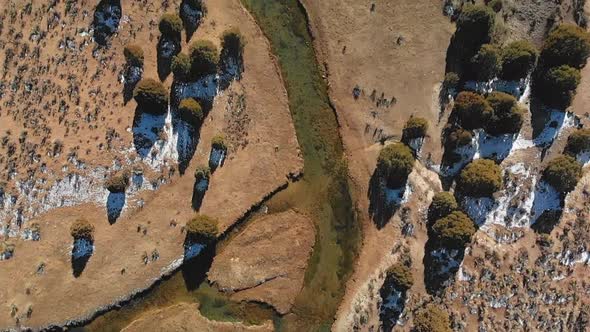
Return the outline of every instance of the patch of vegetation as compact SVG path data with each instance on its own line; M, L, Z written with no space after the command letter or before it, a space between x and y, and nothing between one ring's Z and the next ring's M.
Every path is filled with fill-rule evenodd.
M445 77L443 82L442 89L447 90L445 91L453 90L457 90L458 86L460 82L460 78L458 74L454 72L449 72L445 74Z
M134 97L141 111L158 115L166 113L169 99L168 92L161 82L149 78L147 79L142 79L137 85L134 90Z
M194 126L197 126L201 124L204 117L204 114L200 104L193 98L186 98L180 101L179 108L178 107L180 117L182 120Z
M186 226L187 237L191 240L201 242L209 243L213 241L217 238L218 231L218 221L215 219L205 215L198 214L194 218L190 219Z
M519 105L515 97L506 93L494 91L487 96L486 100L493 110L493 113L489 120L485 126L486 132L492 135L509 134L514 134L519 132L522 126L526 109Z
M552 186L559 192L563 194L566 194L574 190L578 182L582 176L582 165L577 160L570 156L562 155L555 158L548 163L543 173L543 179Z
M415 160L411 150L408 146L402 143L394 143L384 147L380 152L377 163L377 170L383 175L387 182L387 186L391 188L397 188L403 185L406 181L413 168Z
M224 136L220 134L213 136L211 143L211 146L216 149L221 150L227 150L227 146L226 141Z
M439 307L433 304L429 304L420 309L415 313L413 321L414 325L412 329L413 332L452 332L450 321L448 314Z
M144 54L143 50L140 45L134 44L130 44L124 47L124 56L126 60L126 63L128 66L143 67L144 59Z
M212 42L204 40L199 40L191 44L189 52L191 59L191 72L194 77L199 77L215 73L219 62L219 56L217 48Z
M480 45L487 43L491 40L491 35L495 20L495 12L490 8L483 5L479 5L465 4L457 21L457 36L460 36L466 46L475 44Z
M462 127L469 130L480 128L486 123L493 114L493 110L483 96L473 92L465 91L459 93L454 103L453 113L457 115Z
M181 18L177 14L171 13L166 13L161 16L159 24L159 30L162 35L176 39L180 38L183 25Z
M403 141L419 138L426 136L427 131L429 126L428 122L425 118L412 116L406 123L403 129Z
M581 80L580 70L566 65L562 65L560 66L551 68L545 73L544 78L536 83L536 87L540 89L537 94L542 101L550 106L563 109L570 105L575 93L577 87Z
M453 150L459 147L468 145L472 142L473 136L472 132L468 130L467 130L460 127L450 130L446 137L444 144L446 149Z
M488 6L497 13L501 11L503 7L503 1L501 0L492 0L490 1L486 1L487 6Z
M105 187L109 192L114 193L124 193L129 185L129 179L131 175L129 171L125 171L119 172L109 177L105 182Z
M204 179L208 180L210 178L211 172L210 168L207 166L203 165L199 165L196 169L194 175L196 181L198 182Z
M464 213L460 211L453 211L448 215L436 221L432 227L432 234L435 240L447 248L453 248L457 249L464 248L471 240L471 238L476 231L474 222Z
M568 137L567 144L565 150L565 152L571 155L575 156L580 153L585 152L590 152L590 129L579 129L574 132Z
M70 228L70 232L71 236L75 239L83 239L92 240L94 235L94 226L85 219L78 219L72 224Z
M386 270L386 274L388 278L392 278L396 286L403 290L407 290L407 289L411 288L414 283L414 279L411 270L406 266L400 263L397 263L392 266Z
M463 194L473 197L483 197L490 196L502 187L502 172L500 167L494 161L487 159L478 159L473 161L463 169L457 180L457 189Z
M533 70L538 58L538 51L534 45L527 41L523 40L513 42L504 47L502 51L502 78L506 80L517 80L525 77Z
M580 70L586 63L588 56L590 56L590 35L584 29L572 24L563 24L553 29L545 41L541 53L542 64L546 67L551 67L563 65L567 65Z
M187 81L190 79L191 69L191 60L189 56L183 53L180 53L172 58L171 65L171 70L174 75L174 79L181 81Z
M238 28L230 28L232 29L225 30L222 35L221 40L221 45L222 49L225 54L230 55L237 57L241 57L246 43L244 38Z
M428 212L428 220L430 224L442 218L459 209L459 206L453 194L449 192L443 191L435 194L429 207Z
M473 67L472 71L477 74L477 79L481 81L488 81L497 76L500 72L502 68L502 54L501 50L497 45L491 44L483 44L476 55L472 58L471 62Z

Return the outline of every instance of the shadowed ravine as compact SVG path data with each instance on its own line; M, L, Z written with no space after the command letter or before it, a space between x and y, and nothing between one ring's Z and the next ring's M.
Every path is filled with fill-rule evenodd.
M297 331L329 331L339 304L343 296L346 282L352 271L353 262L356 257L361 234L349 188L347 168L343 158L343 146L339 135L337 118L330 105L326 83L322 78L316 59L303 6L296 0L275 1L271 0L240 0L253 16L271 43L272 51L276 55L288 94L290 108L304 161L304 176L297 182L290 184L288 188L276 194L266 203L269 213L275 213L294 208L311 216L316 224L316 243L306 272L303 289L297 297L291 314L281 318L271 309L261 304L230 302L226 296L203 281L213 255L200 255L198 264L188 264L199 267L199 271L190 275L201 275L197 285L191 284L189 288L181 270L141 297L120 309L108 312L80 330L87 331L118 331L145 312L183 302L200 301L200 312L209 319L231 321L243 321L250 324L255 324L267 319L273 319L276 330ZM230 240L237 229L218 244L218 249ZM191 266L182 266L185 272Z

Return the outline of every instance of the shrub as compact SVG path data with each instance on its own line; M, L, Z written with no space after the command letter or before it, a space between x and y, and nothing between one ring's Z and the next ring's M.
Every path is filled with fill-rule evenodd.
M574 156L582 152L590 151L590 129L579 129L574 132L568 137L567 144L565 150L568 154L574 155Z
M487 5L495 11L496 13L501 11L503 7L503 1L501 0L492 0L488 2L487 1Z
M227 54L240 57L243 53L243 50L245 46L245 42L243 37L238 28L233 28L224 31L221 38L221 45L223 52L227 53Z
M414 283L413 275L410 269L402 264L398 263L387 269L386 273L387 277L392 279L396 286L404 290L411 288Z
M180 101L179 107L179 111L181 119L190 124L195 125L199 125L202 121L204 116L203 111L199 103L193 98L187 98Z
M432 233L436 241L437 241L448 248L457 248L455 249L464 248L471 240L471 238L476 231L474 223L466 214L460 211L453 211L448 215L436 221L432 227Z
M543 176L544 180L552 186L559 192L565 194L574 190L578 182L582 176L582 165L577 160L570 156L561 155L550 161L544 171Z
M537 86L541 89L538 94L542 101L550 106L560 108L566 108L571 102L575 93L575 91L581 79L581 75L579 70L566 65L550 68L546 73L542 82L539 82Z
M143 50L139 45L135 44L131 44L124 47L124 54L126 61L127 65L131 66L142 67L143 67L144 59L144 54Z
M129 181L130 173L129 171L123 171L113 175L106 180L105 186L109 192L114 193L124 193L129 185Z
M541 58L544 66L549 67L563 65L567 65L579 69L585 65L587 59L590 54L590 36L584 29L572 24L562 24L553 30L546 39L541 52Z
M524 41L516 41L509 44L502 50L502 78L508 80L517 80L527 76L536 64L538 56L538 51L532 43L522 40Z
M490 196L501 188L502 184L502 173L500 167L491 160L485 159L478 159L473 161L463 169L457 181L457 187L460 192L466 195L474 197L481 197Z
M161 16L159 24L159 29L162 35L175 38L180 38L181 33L183 26L181 18L176 14L170 13L166 13Z
M174 74L174 78L181 81L185 81L189 80L191 71L191 60L189 56L183 53L180 53L172 58L171 65L171 70Z
M391 188L396 188L402 186L411 172L415 161L411 149L403 143L396 143L385 146L380 152L377 163L377 169L385 178L387 182L387 186Z
M219 56L218 51L215 45L209 41L202 40L198 40L190 46L191 67L191 71L194 76L198 77L206 75L216 73L219 61Z
M168 93L164 86L158 81L149 78L147 79L142 79L137 85L134 90L134 97L140 108L145 112L155 114L165 114L167 111L168 102L169 98Z
M501 56L501 51L499 47L495 45L489 44L483 44L476 55L471 60L473 68L473 72L478 74L477 75L478 80L482 80L487 81L495 77L500 71L502 67Z
M224 136L219 134L212 138L211 145L214 148L220 150L226 150L227 148L227 147Z
M518 104L516 98L511 95L501 92L492 92L487 96L486 100L493 110L493 113L485 127L487 132L493 135L518 133L522 126L524 119L524 114L526 110Z
M413 332L452 332L450 325L450 321L447 313L434 304L429 304L417 311L414 317L413 322L414 326L413 327Z
M472 132L459 127L450 131L447 136L445 140L445 148L453 150L459 147L467 145L471 143L473 138Z
M94 233L94 226L84 219L78 219L71 225L70 232L71 236L75 239L85 239L92 240Z
M186 225L186 229L188 238L193 241L203 241L207 243L212 241L216 239L218 231L218 221L208 216L198 214L190 220Z
M419 117L413 117L412 115L406 123L403 129L403 139L413 139L423 137L426 135L428 128L428 122L425 118Z
M449 72L445 74L445 76L442 88L445 90L456 90L458 87L460 80L460 78L458 74L454 72Z
M449 192L438 192L433 198L428 210L428 222L432 223L448 215L452 212L459 209L458 203L453 195Z
M491 34L495 19L495 13L489 7L481 5L476 5L466 4L463 8L457 22L457 34L465 44L473 46L474 45L480 45L488 42L491 38Z
M199 165L201 166L197 166L197 167L194 174L196 182L203 180L204 179L209 179L211 174L210 168L207 166Z
M476 93L467 91L464 91L459 93L455 101L453 111L458 117L462 126L466 129L470 130L482 127L485 124L492 114L493 110L484 98L480 95Z

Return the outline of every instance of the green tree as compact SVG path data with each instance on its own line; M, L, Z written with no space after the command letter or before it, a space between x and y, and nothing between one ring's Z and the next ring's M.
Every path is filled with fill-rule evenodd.
M211 142L211 146L216 149L223 150L227 150L227 147L225 139L223 135L219 134L213 137Z
M532 71L537 61L538 55L538 51L532 43L524 40L520 41L516 41L509 44L502 50L502 78L506 80L517 80L527 76L528 73Z
M171 65L171 70L174 74L174 78L180 81L186 81L190 80L191 68L191 60L189 56L183 53L180 53L172 58Z
M232 29L225 30L222 35L221 40L221 44L222 50L225 54L240 57L242 56L245 45L245 41L243 36L240 31L236 28L230 28Z
M169 98L166 88L162 84L162 83L153 79L148 78L146 79L142 79L137 85L134 90L134 97L138 105L143 112L154 114L166 114Z
M397 188L403 185L406 181L413 168L415 160L411 150L409 147L402 143L395 143L385 146L380 152L377 163L377 169L385 178L387 182L387 186L391 188Z
M478 159L473 161L463 169L457 180L457 187L460 192L468 196L477 197L483 197L490 196L502 187L502 172L499 166L491 160L487 159Z
M215 45L209 41L203 40L199 40L190 45L191 68L191 72L194 77L199 77L215 73L219 62L219 56L218 51Z
M105 182L105 186L108 191L112 193L124 193L129 185L129 179L131 175L130 172L125 170L126 171L119 172L109 177Z
M126 60L127 65L130 66L143 67L144 59L144 54L143 50L139 45L135 44L130 44L124 47L124 56Z
M524 114L527 110L519 105L515 97L511 95L501 92L491 92L486 98L486 100L493 110L493 113L489 120L485 126L486 132L493 135L518 133L520 130L524 121Z
M407 289L411 288L414 283L414 279L411 270L406 266L402 264L398 263L391 266L386 271L387 278L391 278L395 285L403 290L407 290Z
M419 309L415 314L413 320L413 324L412 332L452 332L450 326L451 326L448 314L437 306L433 304L428 304L423 308Z
M206 215L196 214L186 225L186 230L188 239L192 241L202 242L209 243L215 240L219 231L218 228L218 222L217 220Z
M453 150L459 147L465 146L471 143L473 138L473 134L469 131L459 127L449 131L444 142L446 150L447 149Z
M478 80L487 81L495 77L501 71L502 65L501 56L501 52L500 48L496 45L490 44L483 44L476 55L472 59L472 64L473 70L477 75Z
M459 209L458 203L453 195L449 192L443 191L435 194L429 207L428 212L428 219L429 223L433 223L438 220L442 218Z
M582 176L582 165L577 160L570 156L562 155L555 158L548 163L543 173L543 179L552 186L559 192L563 194L566 194L574 190L578 182Z
M180 118L184 121L192 125L197 126L201 124L204 116L203 111L199 103L193 98L187 98L180 101L179 108Z
M453 113L456 114L463 128L470 130L481 128L488 121L492 114L493 110L485 99L480 95L476 93L467 91L459 92L454 104Z
M590 151L590 129L578 129L569 136L565 150L569 154L574 156L582 152L586 152Z
M405 125L403 129L403 136L404 140L408 140L423 137L426 135L428 128L428 122L425 118L412 116L408 120Z
M448 215L436 221L432 227L432 233L436 241L448 248L460 249L465 247L471 240L471 238L476 231L474 222L464 213L460 211L453 211Z
M162 35L173 38L178 39L180 38L183 25L181 18L177 14L171 13L166 13L161 16L159 24L159 29Z
M208 180L210 178L211 172L209 166L199 165L196 169L194 174L196 182L197 181L198 182L204 179Z
M447 91L452 90L456 90L457 89L460 82L460 78L458 74L454 72L449 72L445 74L445 77L443 82L442 89L446 90Z
M92 240L94 235L94 226L85 219L78 219L72 224L70 228L70 232L71 236L75 239L85 239Z
M457 21L457 29L458 33L465 36L464 38L473 43L479 43L480 45L489 42L491 35L495 20L495 13L488 7L481 5L476 5L466 4L463 8L461 13Z
M550 68L546 73L543 81L535 85L542 90L537 94L543 102L550 106L564 109L570 105L575 93L577 87L581 80L581 75L578 69L566 65Z
M549 67L567 65L574 68L581 69L585 64L587 59L590 54L590 35L584 29L572 24L562 24L551 31L544 43L541 53L541 58L544 66Z

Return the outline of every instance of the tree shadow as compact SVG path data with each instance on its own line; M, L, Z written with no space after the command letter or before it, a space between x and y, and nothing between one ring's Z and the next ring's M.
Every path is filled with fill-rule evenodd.
M187 290L192 291L198 288L201 283L206 280L206 275L212 264L215 253L215 243L211 243L207 245L201 243L196 239L190 239L188 235L184 242L184 257L181 269L182 274Z
M79 238L74 240L74 242L71 254L71 263L73 274L75 278L79 277L85 268L88 262L94 251L93 240L85 238Z
M125 205L126 201L126 195L123 191L122 193L109 193L107 200L107 214L108 220L111 225L115 223L120 216Z
M382 229L389 221L400 207L404 200L407 189L407 179L400 188L388 188L386 184L386 180L377 168L370 179L368 195L370 204L369 207L369 213L375 224L378 229Z
M176 55L181 52L181 45L180 40L170 37L163 35L161 35L158 41L157 48L157 69L159 78L162 82L166 79L171 72L171 66L172 58Z
M448 285L452 283L457 272L464 257L465 248L455 249L446 248L437 243L433 240L429 238L425 246L425 253L423 261L424 267L424 283L428 294L433 295L440 295Z
M117 31L122 15L122 9L120 0L101 0L96 7L94 14L93 26L94 30L94 39L100 46L107 46L109 38Z
M210 152L209 159L209 167L212 173L219 167L222 167L225 161L227 150L218 148L212 147Z
M244 71L243 54L238 50L230 50L225 48L221 51L220 62L220 84L219 82L220 89L224 90L228 88L230 84L233 80L240 80Z
M190 41L194 33L198 28L201 22L204 15L202 5L196 7L191 5L197 1L191 0L183 0L180 6L180 17L182 21L185 28L186 36L186 42Z
M192 206L194 210L198 211L200 208L202 204L204 197L209 186L209 180L207 179L202 179L198 181L195 181L193 192L192 201Z
M404 309L407 297L407 291L396 285L393 276L387 276L379 292L382 299L382 302L380 308L379 317L383 331L392 331Z
M133 92L137 83L141 80L143 71L142 67L134 66L126 66L124 77L125 79L123 88L124 106L133 98Z
M533 230L539 233L550 233L559 222L562 214L565 201L565 196L561 194L549 184L541 179L535 187L534 195L534 199L531 211L531 218L530 223Z
M149 154L156 141L159 139L159 136L164 127L167 114L160 115L156 115L144 112L139 107L136 107L132 130L133 134L133 141L135 149L141 158L146 158Z

